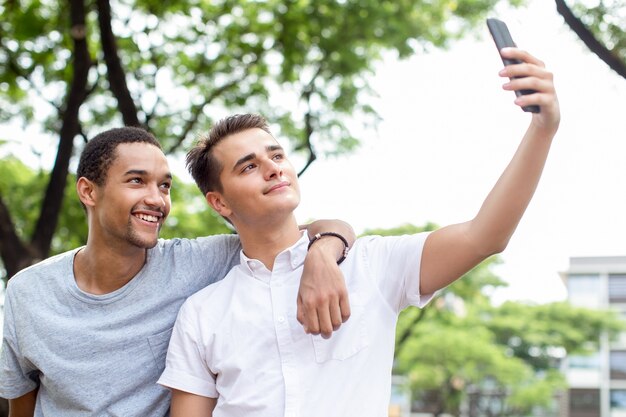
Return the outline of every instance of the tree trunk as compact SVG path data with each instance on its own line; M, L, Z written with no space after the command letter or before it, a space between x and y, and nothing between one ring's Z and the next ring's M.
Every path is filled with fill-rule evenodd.
M121 63L118 53L118 49L116 39L111 27L111 9L109 0L97 0L98 14L98 19L105 62L107 67L107 75L110 89L117 101L119 110L126 126L139 126L138 112L127 85L126 80L126 75Z
M73 140L80 131L79 110L87 97L87 91L88 73L92 64L89 54L86 36L86 10L84 0L69 0L71 21L70 32L74 46L72 63L73 75L65 101L65 106L60 115L62 123L57 154L42 203L40 213L30 243L25 243L20 240L16 232L6 205L0 201L0 254L7 271L7 280L21 269L38 261L48 256L53 235L57 225L63 201L67 178L69 164L73 149Z

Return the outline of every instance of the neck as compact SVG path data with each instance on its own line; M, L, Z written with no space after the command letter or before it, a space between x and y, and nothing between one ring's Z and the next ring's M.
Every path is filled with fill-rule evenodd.
M87 245L76 254L74 262L74 277L79 288L88 293L99 295L110 293L126 285L142 269L147 257L147 250L139 247L118 249L102 244L97 244L88 240Z
M301 234L294 216L290 216L289 218L279 224L274 223L270 224L256 225L252 227L244 225L236 225L244 253L250 258L256 259L262 262L269 270L273 269L274 261L277 255L297 242L300 238Z

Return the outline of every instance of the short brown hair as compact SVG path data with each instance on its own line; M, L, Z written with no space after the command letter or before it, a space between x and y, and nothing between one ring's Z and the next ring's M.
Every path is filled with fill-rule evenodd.
M201 138L191 150L186 154L186 166L201 192L205 195L211 191L223 191L219 177L222 170L222 165L214 156L212 151L214 146L228 136L250 129L259 128L265 131L271 135L267 121L261 115L255 114L236 114L223 119L214 124L210 130L207 136Z

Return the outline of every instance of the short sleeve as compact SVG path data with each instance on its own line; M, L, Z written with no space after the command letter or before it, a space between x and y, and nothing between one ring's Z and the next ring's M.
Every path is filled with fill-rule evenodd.
M410 235L396 236L376 236L366 237L366 247L364 253L370 274L373 278L381 293L394 311L398 312L410 305L422 308L432 299L433 294L420 294L420 280L421 260L424 244L428 236L428 232Z
M223 234L196 238L191 240L180 240L176 242L175 248L176 252L175 257L178 262L185 263L181 267L185 272L184 277L189 280L193 280L191 284L193 288L199 289L223 279L230 270L239 263L239 256L241 249L240 239L238 235L231 235Z
M198 321L194 313L192 304L186 302L181 309L177 318L172 334L167 354L165 370L158 381L158 384L174 389L206 397L217 398L218 394L216 388L216 377L208 367L204 353L209 347L204 344L197 326Z
M0 353L0 397L11 399L19 397L37 388L37 371L31 363L23 357L20 351L15 329L15 321L13 303L12 287L10 283L5 294L3 335L2 346Z

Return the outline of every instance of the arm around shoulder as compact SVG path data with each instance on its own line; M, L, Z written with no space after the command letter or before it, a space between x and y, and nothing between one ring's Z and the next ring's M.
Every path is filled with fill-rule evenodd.
M320 334L327 338L345 322L350 316L350 309L347 291L343 275L338 266L338 261L342 260L347 250L346 245L350 248L356 239L354 231L350 225L342 221L336 220L318 220L305 227L310 239L317 238L310 247L304 265L297 301L297 317L299 322L303 324L306 332L313 334Z

